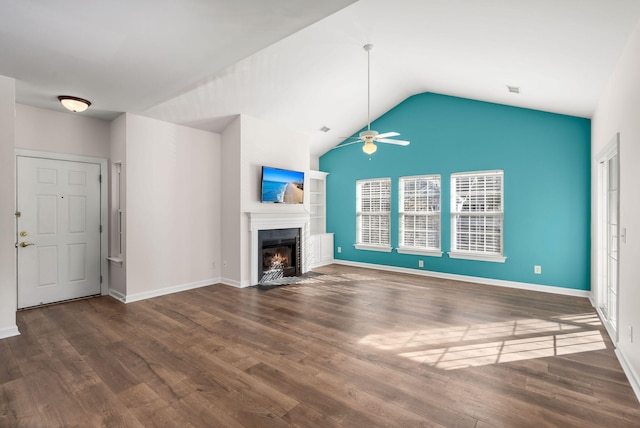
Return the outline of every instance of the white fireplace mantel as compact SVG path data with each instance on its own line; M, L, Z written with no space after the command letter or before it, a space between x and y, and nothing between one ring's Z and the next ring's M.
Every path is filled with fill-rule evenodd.
M251 254L250 258L251 268L251 285L258 285L258 232L262 230L296 228L301 228L301 267L302 273L307 272L307 239L309 235L309 213L263 213L249 212L247 214L249 218L249 228L251 235Z

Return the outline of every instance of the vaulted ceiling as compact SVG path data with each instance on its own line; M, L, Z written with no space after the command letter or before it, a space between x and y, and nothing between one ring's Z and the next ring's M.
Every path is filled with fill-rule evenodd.
M311 136L313 154L318 156L367 124L367 57L361 46L369 42L375 46L371 54L371 116L377 117L413 94L427 91L590 118L622 50L640 18L640 2L636 0L338 0L113 0L102 2L80 0L7 0L0 2L0 75L17 78L16 97L18 103L62 111L55 97L61 94L87 98L94 104L84 115L109 120L126 111L219 133L240 112L278 123ZM520 87L520 94L508 92L507 85Z

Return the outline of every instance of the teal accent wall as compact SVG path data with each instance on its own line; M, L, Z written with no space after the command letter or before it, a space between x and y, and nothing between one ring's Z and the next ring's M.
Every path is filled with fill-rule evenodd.
M590 120L568 116L424 92L409 98L372 123L372 128L380 132L395 131L402 133L398 138L411 140L411 144L406 147L378 144L378 151L370 156L363 154L360 143L329 151L320 158L320 169L329 173L327 180L327 231L335 234L335 259L431 271L584 290L590 290ZM504 169L504 254L507 258L505 263L450 259L447 254L450 249L450 173ZM394 250L398 245L398 177L440 173L442 180L442 257L399 254ZM390 177L392 182L392 224L391 243L394 249L391 253L355 250L356 230L356 179ZM542 267L542 275L534 274L534 264ZM424 268L418 268L418 260L424 260Z

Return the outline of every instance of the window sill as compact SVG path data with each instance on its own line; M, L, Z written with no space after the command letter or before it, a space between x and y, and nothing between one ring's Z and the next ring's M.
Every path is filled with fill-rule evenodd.
M383 246L378 246L362 244L354 244L354 247L359 250L375 251L380 252L391 252L393 248L389 247Z
M442 257L442 251L435 250L423 249L408 247L400 247L396 248L396 252L400 254L425 255L423 256Z
M505 263L507 257L499 255L492 255L477 253L455 252L449 252L448 254L450 258L456 259L460 259L471 260L492 262L501 263Z

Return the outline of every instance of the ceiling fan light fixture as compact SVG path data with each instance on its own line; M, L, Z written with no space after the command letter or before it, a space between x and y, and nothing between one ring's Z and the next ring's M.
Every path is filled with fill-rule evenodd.
M88 109L91 104L91 102L87 100L81 98L70 96L57 96L62 105L67 109L73 112L82 112Z
M367 140L363 146L362 149L365 154L370 155L376 152L377 150L377 146L371 140Z

